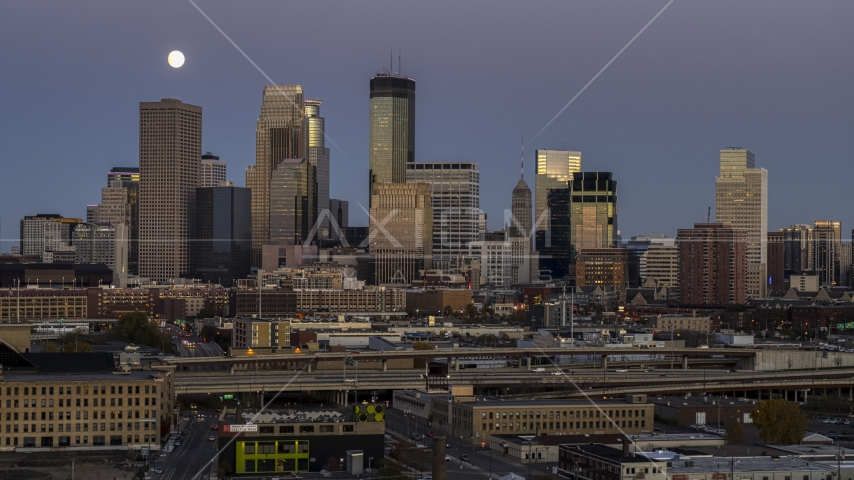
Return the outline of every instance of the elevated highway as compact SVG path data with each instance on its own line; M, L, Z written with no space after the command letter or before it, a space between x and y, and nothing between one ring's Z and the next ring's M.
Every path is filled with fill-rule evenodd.
M715 392L760 399L776 396L794 400L805 399L806 392L823 391L834 391L850 398L854 387L854 368L812 371L755 372L730 372L722 370L660 370L656 372L631 371L620 373L590 369L567 369L558 374L512 369L489 371L468 370L450 373L449 384L471 384L479 393L499 395L507 399L520 398L575 398L587 396L621 396L629 393L672 394ZM229 375L205 372L185 373L176 377L176 390L178 394L224 394L290 392L345 392L423 388L426 381L418 370L359 373L348 371L346 378L341 372L319 374L303 372L267 371Z

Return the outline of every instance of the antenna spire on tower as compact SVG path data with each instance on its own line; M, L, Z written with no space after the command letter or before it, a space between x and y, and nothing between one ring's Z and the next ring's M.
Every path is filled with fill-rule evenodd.
M521 162L521 179L524 180L524 135L522 135Z
M401 51L399 47L399 66L398 75L402 77L403 76L402 72L401 59Z

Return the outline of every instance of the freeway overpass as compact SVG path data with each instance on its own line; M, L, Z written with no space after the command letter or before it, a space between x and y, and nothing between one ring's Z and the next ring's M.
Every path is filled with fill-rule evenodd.
M703 349L689 348L642 348L621 346L616 347L542 348L465 348L422 350L353 352L290 353L278 355L254 355L230 357L204 358L171 357L164 359L167 363L176 365L178 371L190 369L186 367L217 365L229 366L233 373L233 367L249 368L259 365L271 367L294 365L304 366L310 373L318 362L342 361L346 357L352 357L360 361L379 361L383 363L383 371L387 360L398 359L446 359L450 361L461 358L478 358L505 357L518 358L520 367L530 368L532 358L548 359L558 357L596 357L602 359L603 368L607 368L607 356L657 356L659 360L665 358L680 358L686 368L688 358L724 358L753 359L757 353L755 349L724 348Z
M590 369L563 370L559 375L515 369L450 372L449 384L472 384L479 394L499 395L506 399L577 398L587 396L620 396L631 393L675 394L713 392L760 399L778 396L802 401L810 390L836 391L850 398L854 387L854 367L819 371L749 372L730 372L722 370L660 370L656 372L632 371L621 373ZM240 373L228 376L228 381L224 383L222 373L185 373L176 377L175 384L177 394L259 394L280 392L303 392L323 395L340 402L353 390L367 391L424 388L425 381L420 372L416 370L361 373L357 376L351 370L345 378L341 372L318 374L303 370L298 372L259 371L255 373Z

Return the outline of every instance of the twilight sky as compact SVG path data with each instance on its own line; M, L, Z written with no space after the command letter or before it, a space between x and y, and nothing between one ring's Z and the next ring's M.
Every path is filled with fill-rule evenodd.
M581 149L585 171L612 171L619 184L619 225L623 238L658 231L673 237L677 229L705 219L707 206L713 206L719 149L735 145L753 150L759 166L769 169L769 229L821 219L841 219L844 233L854 226L849 210L854 120L853 1L677 0L526 150L526 178L533 188L534 148ZM488 213L490 229L499 229L519 174L520 136L532 137L665 5L667 0L507 1L332 1L316 0L229 2L198 0L197 4L278 84L302 84L308 98L320 98L332 149L331 197L351 200L351 225L368 224L355 201L367 204L369 77L389 64L389 48L402 51L403 73L416 79L416 161L474 161L481 166L481 207ZM187 0L134 2L92 1L67 2L34 0L0 5L0 192L1 252L18 240L18 221L25 215L49 212L85 218L85 204L98 202L110 167L138 165L138 103L172 96L203 107L203 147L228 162L228 178L243 187L245 168L255 160L255 128L265 79ZM168 52L178 49L186 55L186 65L177 71L166 64Z

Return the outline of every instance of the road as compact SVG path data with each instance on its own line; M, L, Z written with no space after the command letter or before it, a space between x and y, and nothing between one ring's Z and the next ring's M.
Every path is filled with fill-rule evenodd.
M200 471L204 474L200 478L206 477L209 470L206 466L217 453L215 442L208 440L210 434L216 435L217 431L212 430L211 426L217 422L217 418L213 412L202 412L206 417L192 417L183 422L183 430L187 431L187 435L179 437L181 441L181 445L173 448L172 452L166 452L156 460L155 466L163 468L163 473L151 476L155 480L174 480L193 479Z

